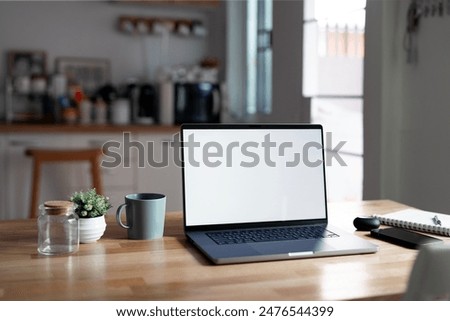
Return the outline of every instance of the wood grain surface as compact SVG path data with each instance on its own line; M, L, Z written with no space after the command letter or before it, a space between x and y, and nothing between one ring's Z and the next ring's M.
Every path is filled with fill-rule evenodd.
M399 299L405 290L408 279L417 251L370 239L381 247L378 253L372 254L240 264L217 266L211 264L198 250L188 243L183 233L182 213L167 213L164 238L150 241L130 240L126 239L126 231L118 226L112 214L107 217L108 226L105 234L97 243L80 245L79 251L71 255L48 257L37 254L37 236L36 219L0 222L0 300L246 300L358 300ZM368 232L356 232L352 224L353 219L357 216L388 212L405 208L403 204L383 200L352 203L329 203L329 217L331 223L364 238L368 238Z

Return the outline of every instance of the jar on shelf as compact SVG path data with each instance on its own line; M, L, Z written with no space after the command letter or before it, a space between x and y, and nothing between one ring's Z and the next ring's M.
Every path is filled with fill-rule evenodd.
M79 226L78 217L74 211L74 203L67 201L48 201L39 206L40 214L38 218L38 252L44 255L56 255L72 253L76 252L79 247Z

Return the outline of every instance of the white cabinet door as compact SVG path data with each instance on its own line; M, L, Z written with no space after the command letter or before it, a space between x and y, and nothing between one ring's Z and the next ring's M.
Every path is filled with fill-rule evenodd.
M4 183L5 189L5 209L1 218L4 219L20 219L29 217L30 208L32 176L32 162L31 158L25 155L25 150L32 147L51 148L63 148L67 146L67 140L64 136L47 134L14 134L5 135L6 154L5 161L6 174ZM71 191L67 183L68 164L45 164L42 166L39 201L39 204L46 200L59 199L68 199Z
M143 159L141 155L137 155L137 160L141 160L141 164L137 164L137 174L138 188L139 192L156 193L161 193L167 196L167 211L175 211L182 210L182 186L181 169L176 158L178 158L178 154L174 152L174 148L170 145L173 140L173 134L139 134L137 140L144 146L143 150L145 151Z
M132 148L124 152L124 139L123 134L95 134L89 133L87 134L74 134L70 135L70 146L73 148L82 148L105 147L104 143L112 142L108 148L109 152L102 160L101 168L102 178L102 183L105 196L109 197L113 207L110 211L111 214L118 206L124 202L124 196L128 194L135 193L137 184L134 158L135 150ZM89 168L89 164L83 163L78 164L74 163L71 168L71 188L75 191L88 189L92 184ZM130 139L133 139L131 134Z
M19 219L28 217L31 195L32 160L25 155L25 150L30 147L53 148L75 148L100 147L107 142L115 142L108 150L117 158L104 156L102 170L104 194L110 198L113 206L112 212L123 202L125 195L140 192L152 192L165 194L167 198L167 211L182 210L182 194L181 169L174 159L174 151L170 144L173 139L172 134L146 134L130 135L127 140L122 133L118 134L95 134L91 133L58 135L52 134L14 134L1 135L0 172L2 183L0 189L0 219ZM44 164L42 168L39 201L39 205L46 200L59 199L68 199L73 192L90 188L91 180L88 163L69 162L60 164ZM116 164L112 163L117 160Z

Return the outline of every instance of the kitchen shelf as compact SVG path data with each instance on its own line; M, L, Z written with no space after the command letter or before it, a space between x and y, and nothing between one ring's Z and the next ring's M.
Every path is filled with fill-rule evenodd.
M215 7L219 5L222 0L113 0L110 2L120 4L134 4L152 6L150 5L167 6L178 6L201 7Z
M194 19L159 17L135 16L123 15L118 17L118 30L126 34L133 35L152 35L159 36L164 34L168 34L185 37L203 37L207 35L207 31L202 21Z
M0 123L0 133L32 133L36 132L43 133L120 133L124 132L139 133L176 133L180 130L178 126L150 125L139 125L135 124L125 125L108 125L86 124L88 125L76 124L71 125L67 124L42 124L34 123L30 124L26 123L9 123L11 124Z

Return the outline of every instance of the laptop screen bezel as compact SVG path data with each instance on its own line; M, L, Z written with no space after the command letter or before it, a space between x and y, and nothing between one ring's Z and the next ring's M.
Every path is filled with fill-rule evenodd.
M319 124L232 124L190 123L188 124L182 124L180 128L181 150L182 187L183 199L183 223L185 233L189 232L218 230L231 229L256 228L302 225L321 224L326 224L328 221L327 194L325 168L325 157L324 146L323 127ZM261 129L287 130L292 129L306 130L311 129L320 130L322 153L322 165L324 184L324 202L325 218L321 219L303 220L275 221L242 223L224 224L198 225L187 225L187 221L185 181L184 143L184 130L210 130L212 129L223 130Z

